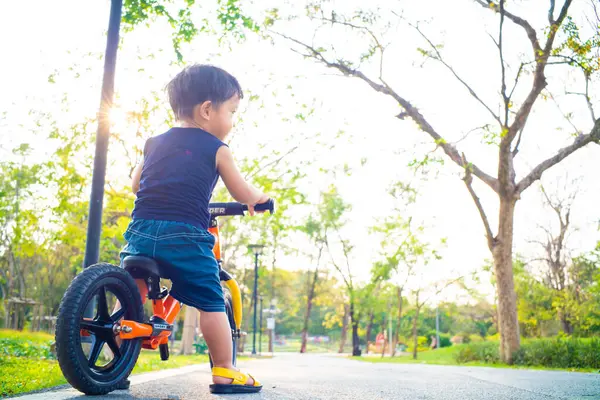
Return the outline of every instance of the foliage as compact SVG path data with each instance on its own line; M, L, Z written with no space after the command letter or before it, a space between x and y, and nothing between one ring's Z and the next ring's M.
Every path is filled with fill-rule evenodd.
M440 335L439 333L440 343L440 348L452 346L451 337L449 334L445 334L441 333ZM429 330L425 336L427 337L427 346L431 346L433 340L436 336L436 331L434 330Z
M122 20L126 30L133 30L136 26L144 23L148 25L158 20L165 20L173 29L172 39L173 47L179 62L183 61L183 55L181 51L182 44L191 42L199 33L208 32L213 24L211 20L205 17L201 19L201 24L197 23L192 11L194 8L199 9L206 5L194 0L125 0L123 5L124 9ZM259 32L259 26L254 20L243 13L239 0L216 0L216 19L220 24L223 30L230 33L237 39L245 39L244 31ZM203 8L204 14L208 10Z
M0 341L0 358L9 357L26 357L44 359L51 359L55 358L51 350L52 340L40 345L31 341L25 341L15 338L2 338Z
M529 366L541 366L551 368L578 369L600 369L600 360L598 356L600 349L600 339L596 337L583 339L567 337L561 337L549 339L533 339L525 340L519 350L514 356L514 365ZM455 358L458 363L464 363L474 361L478 361L495 364L500 362L498 341L487 341L478 343L472 343L460 346Z
M585 339L566 337L558 337L550 339L532 339L525 341L522 347L515 355L515 363L519 365L530 366L541 366L557 368L573 368L577 369L586 368L592 368L596 369L600 368L600 359L597 354L600 354L600 338L594 337Z
M481 361L487 363L500 363L499 345L498 342L476 342L478 343L463 344L455 355L456 362L460 364L475 361Z

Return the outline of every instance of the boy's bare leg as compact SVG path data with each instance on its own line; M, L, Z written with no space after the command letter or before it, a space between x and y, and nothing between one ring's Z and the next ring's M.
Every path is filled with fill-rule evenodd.
M236 370L232 363L232 344L231 329L225 312L207 312L201 311L200 325L203 335L207 343L212 360L215 367L219 367ZM214 384L230 384L232 379L212 376ZM246 385L253 385L254 381L250 378Z

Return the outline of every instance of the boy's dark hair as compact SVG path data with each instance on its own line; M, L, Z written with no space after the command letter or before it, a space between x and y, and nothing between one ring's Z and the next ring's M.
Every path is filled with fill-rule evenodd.
M178 119L193 118L193 110L196 105L209 101L218 106L237 94L241 99L243 96L243 92L237 79L223 69L211 65L195 64L185 68L172 79L167 86L167 90L170 104L175 114Z

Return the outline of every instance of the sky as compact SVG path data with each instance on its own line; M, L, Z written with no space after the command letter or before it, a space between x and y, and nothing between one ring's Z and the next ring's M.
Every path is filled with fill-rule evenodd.
M284 151L298 144L299 149L288 157L290 163L316 159L312 166L305 166L308 177L301 187L316 202L320 191L332 183L331 178L317 173L317 166L329 167L347 163L354 168L352 177L338 178L335 183L353 207L345 233L356 246L352 259L355 275L364 280L379 252L380 238L368 231L378 219L389 215L394 205L386 189L396 180L410 181L419 188L418 201L403 211L426 228L423 239L434 244L447 237L447 244L441 248L442 259L422 268L424 279L432 282L479 270L489 259L482 223L461 179L460 170L447 159L445 165L432 168L423 181L406 165L434 148L430 140L410 122L394 118L400 110L395 103L356 79L341 77L291 50L299 48L283 38L269 42L252 35L243 43L232 43L230 48L218 45L214 36L203 35L182 49L187 62L211 62L233 72L247 92L260 96L260 102L242 101L242 122L235 127L231 140L232 149L238 160L271 149ZM493 176L497 163L494 146L482 144L481 135L465 133L491 122L488 114L442 66L419 55L417 48L427 46L412 27L399 23L392 11L403 9L403 18L418 25L440 48L445 58L495 111L498 106L499 63L497 50L488 34L497 36L497 18L470 0L378 1L368 2L371 9L380 8L379 32L385 32L384 76L387 83L417 106L439 132L465 152L468 158ZM110 1L85 2L70 0L52 2L33 0L26 7L20 2L7 3L0 17L0 35L11 39L0 42L0 53L8 56L0 66L0 157L8 157L7 148L24 140L33 140L28 131L36 126L28 111L34 109L60 116L59 123L65 126L96 114L98 108L106 27ZM140 145L133 128L122 116L139 106L140 99L155 91L164 100L162 88L180 67L174 64L168 25L155 23L124 35L118 57L114 127L127 142ZM558 66L548 72L549 88L556 100L539 101L527 125L520 154L516 161L517 179L524 176L533 166L570 142L573 129L563 116L572 112L574 126L586 133L592 126L585 103L578 97L565 95L565 88L581 90L579 77ZM575 228L568 245L574 254L592 249L598 239L600 189L596 176L600 145L580 151L544 176L544 183L554 194L563 190L562 182L577 179L579 190L571 221ZM538 184L527 190L517 207L515 219L515 252L534 259L540 252L532 241L544 238L540 226L554 223L552 213L544 207ZM327 55L358 56L364 47L365 39L327 26L318 29L304 18L277 23L273 29L328 48ZM530 47L522 32L507 23L505 27L506 57L511 77ZM529 19L538 28L546 23L545 0L510 2L511 10ZM108 152L112 163L107 178L109 182L121 182L128 178L121 149L113 144ZM479 182L474 183L493 227L497 222L497 202L492 191ZM329 6L339 14L353 11L361 1L331 1ZM304 3L274 2L260 2L262 8L279 3L282 15L296 12ZM306 268L306 258L295 256L280 258L287 268ZM304 103L315 107L315 113L304 122L294 118ZM161 133L167 128L158 112L146 136ZM364 72L377 79L380 64L377 58L363 65ZM35 153L47 157L54 144L35 142ZM524 98L531 76L524 76L515 96ZM574 17L586 11L582 1L573 8ZM330 147L319 146L313 137L317 136ZM492 288L486 284L480 288L489 294ZM67 94L68 110L61 100ZM339 130L345 132L342 138L336 139ZM259 13L255 6L248 12Z

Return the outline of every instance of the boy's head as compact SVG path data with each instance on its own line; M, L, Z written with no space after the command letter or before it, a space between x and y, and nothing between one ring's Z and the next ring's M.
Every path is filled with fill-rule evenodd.
M230 131L233 125L232 117L236 110L243 93L240 85L236 78L222 69L214 66L197 64L187 67L175 76L167 86L168 95L171 106L177 118L181 121L201 128L221 139L225 138Z

